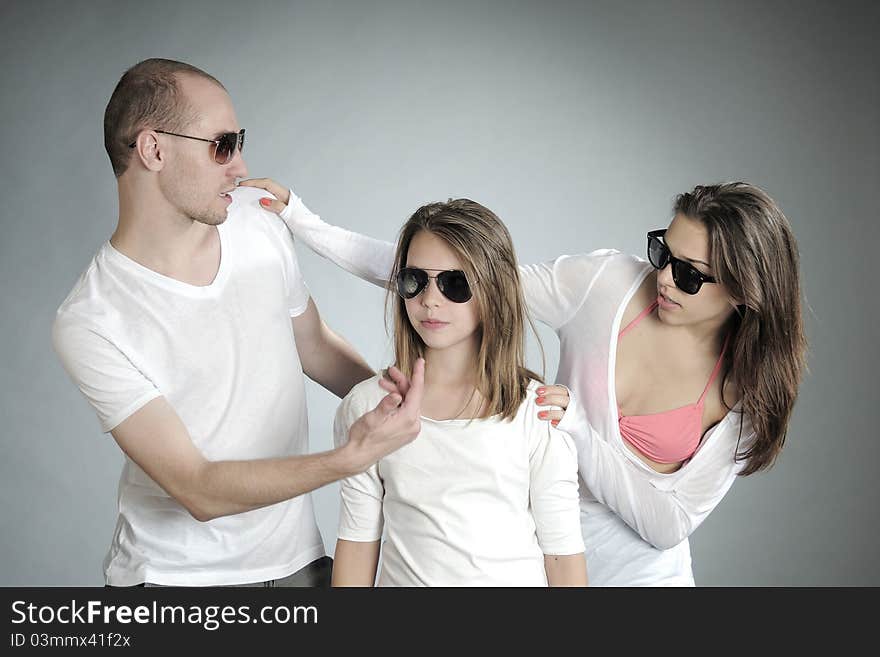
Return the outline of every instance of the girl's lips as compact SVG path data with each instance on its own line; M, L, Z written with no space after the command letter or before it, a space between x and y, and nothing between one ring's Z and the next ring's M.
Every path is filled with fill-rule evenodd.
M437 329L442 328L448 325L448 322L444 322L436 320L424 320L419 323L424 327L431 329Z

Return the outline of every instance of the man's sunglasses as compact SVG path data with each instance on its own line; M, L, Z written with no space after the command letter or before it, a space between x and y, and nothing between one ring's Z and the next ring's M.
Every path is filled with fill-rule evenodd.
M716 283L715 279L709 276L704 275L691 264L672 256L668 248L661 239L668 229L661 229L647 233L648 244L647 249L648 260L655 269L661 270L671 263L673 281L678 289L687 294L694 295L698 293L703 283Z
M434 278L439 291L449 300L455 303L464 303L471 299L472 291L466 276L464 272L459 270L449 270L423 269L407 267L399 271L397 275L397 292L403 299L412 299L423 291L428 285L429 279ZM434 276L429 276L428 271L439 272Z
M245 137L245 129L242 129L238 132L231 132L222 134L216 139L209 139L175 133L162 130L154 130L158 133L190 139L213 143L214 147L213 158L216 163L224 165L231 161L234 156L236 149L243 152ZM132 142L128 148L134 148L137 142Z

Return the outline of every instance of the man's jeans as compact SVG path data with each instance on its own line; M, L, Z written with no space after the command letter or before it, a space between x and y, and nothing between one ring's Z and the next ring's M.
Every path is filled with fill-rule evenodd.
M235 585L228 585L228 587L313 587L326 588L330 587L333 560L327 555L312 562L301 569L286 577L279 579ZM162 585L147 582L139 586L146 587L162 587Z

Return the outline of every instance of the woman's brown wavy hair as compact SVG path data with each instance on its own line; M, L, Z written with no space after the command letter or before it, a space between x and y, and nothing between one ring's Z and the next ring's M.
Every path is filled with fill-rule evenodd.
M750 420L756 438L737 455L737 460L747 462L740 474L744 476L771 467L782 448L802 377L806 367L806 341L802 312L798 249L790 224L777 204L761 189L742 181L697 187L675 198L674 211L700 221L708 229L712 268L715 277L740 304L730 321L730 342L725 358L725 382L729 379L739 393L742 413Z
M475 364L476 388L487 402L485 416L499 415L506 420L513 418L524 399L530 379L543 380L538 375L525 368L525 323L530 321L527 316L517 262L510 234L499 218L487 208L469 199L454 199L444 203L433 203L422 206L410 217L401 229L387 299L393 306L393 338L397 368L409 376L416 360L424 355L425 345L409 321L404 301L396 292L396 274L406 266L409 247L416 234L425 231L443 240L457 254L473 291L473 302L477 303L481 337L479 351Z

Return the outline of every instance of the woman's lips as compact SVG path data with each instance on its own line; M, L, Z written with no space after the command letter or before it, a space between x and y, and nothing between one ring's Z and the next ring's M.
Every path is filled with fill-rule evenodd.
M677 303L672 301L666 297L662 293L658 293L657 301L659 306L665 310L671 310L682 307Z
M444 322L437 320L422 320L420 323L421 326L428 329L440 329L448 325L448 322Z

